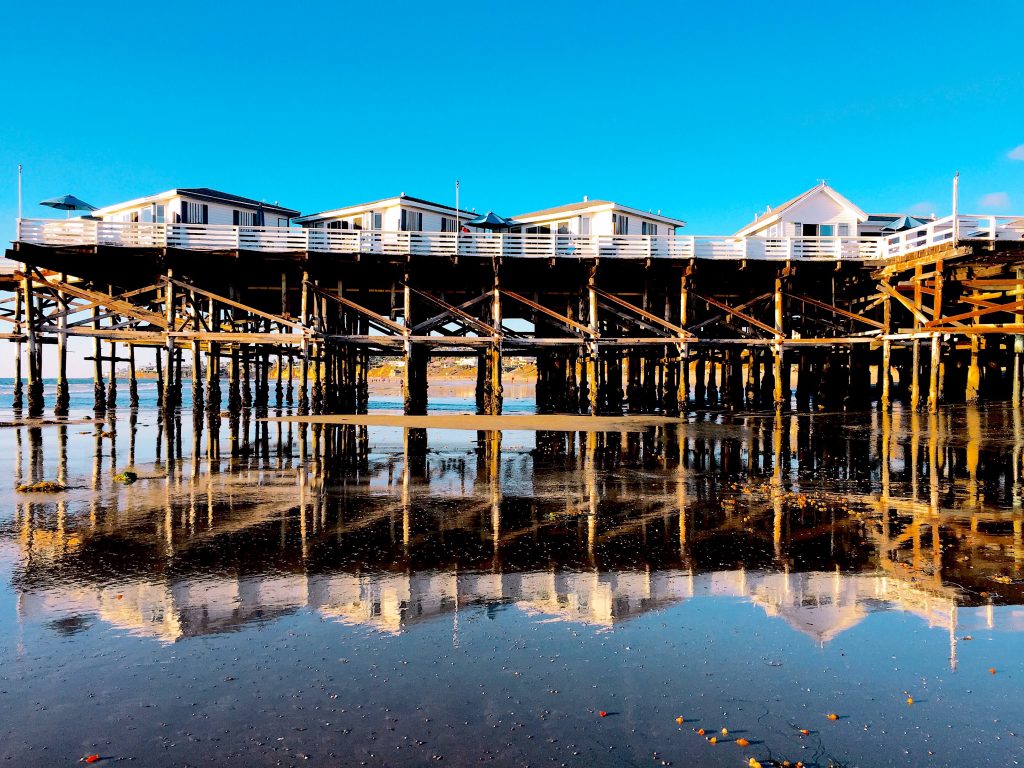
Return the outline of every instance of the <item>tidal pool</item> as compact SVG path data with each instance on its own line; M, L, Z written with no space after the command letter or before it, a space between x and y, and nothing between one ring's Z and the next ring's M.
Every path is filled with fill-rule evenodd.
M90 755L148 766L212 765L699 765L912 766L1014 766L1024 755L1024 559L1021 412L950 407L937 414L716 414L630 433L485 432L247 422L196 431L189 418L166 427L149 409L104 422L0 428L0 466L7 483L0 519L0 756L16 765L71 765ZM54 479L68 487L60 493L19 494L17 484ZM129 467L139 478L127 486L112 478Z

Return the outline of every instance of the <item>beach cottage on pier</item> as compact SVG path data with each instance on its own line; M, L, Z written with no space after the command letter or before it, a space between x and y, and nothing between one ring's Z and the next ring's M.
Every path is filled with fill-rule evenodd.
M295 218L295 222L306 228L322 228L338 230L361 230L395 232L455 232L459 226L477 215L470 211L457 211L454 207L409 196L403 192L398 196L334 209Z
M92 216L104 221L136 223L175 224L197 224L239 226L263 226L288 227L291 219L299 215L299 211L280 206L277 202L269 203L204 187L200 188L175 188L160 193L107 206L93 212Z
M857 236L860 225L866 222L870 216L824 182L823 182L775 208L769 206L766 211L756 216L753 221L735 233L737 237L763 237L771 239L793 237L846 237Z
M521 225L521 231L530 234L596 235L674 235L677 229L685 226L686 222L656 213L644 211L604 200L590 200L585 196L583 201L522 214L512 218Z

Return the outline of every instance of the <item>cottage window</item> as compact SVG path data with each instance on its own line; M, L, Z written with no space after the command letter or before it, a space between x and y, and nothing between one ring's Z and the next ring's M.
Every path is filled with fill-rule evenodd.
M843 237L848 237L850 233L849 224L847 223L839 223L837 226L837 232L838 236Z
M818 235L822 237L834 237L834 225L830 224L823 224L819 226Z
M382 212L372 212L372 230L378 230L382 229Z
M328 222L327 223L327 229L336 230L347 229L347 222L340 220L333 220Z
M441 232L455 232L456 230L455 222L454 218L446 217L441 217Z
M528 227L525 230L527 234L551 234L551 229L550 225L537 225Z
M642 235L658 235L658 227L656 223L643 221L642 224Z
M157 223L165 223L165 205L161 204L153 204L152 208L153 210L153 220Z
M209 224L209 208L207 204L187 201L183 200L181 203L181 209L180 218L182 223L201 224Z
M401 231L422 231L422 212L418 212L402 209L400 227Z
M570 232L569 225L569 221L562 221L557 223L557 233L560 235L568 235Z
M629 226L628 217L618 214L613 213L612 216L613 222L614 234L619 235L627 235L629 232Z
M243 226L247 227L256 225L256 211L249 211L233 210L232 222L234 226Z

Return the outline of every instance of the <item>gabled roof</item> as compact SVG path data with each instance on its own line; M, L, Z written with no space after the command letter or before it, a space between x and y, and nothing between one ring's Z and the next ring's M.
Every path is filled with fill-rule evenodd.
M95 213L101 215L124 208L128 208L177 196L184 196L205 201L256 208L261 207L268 212L279 213L291 218L298 215L299 211L268 203L254 199L223 192L210 188L202 187L200 188L176 188L144 197L117 203L98 209Z
M682 227L686 225L685 221L630 207L606 200L585 200L580 202L567 204L513 216L515 220L541 219L558 216L562 214L573 214L589 210L610 209L623 211L633 215L665 223L675 227Z
M410 205L427 209L455 213L456 209L452 206L402 194L396 196L342 207L305 215L294 219L298 223L355 214L377 207L388 207L400 204ZM459 217L472 218L477 215L474 211L464 208L458 209Z
M756 217L753 222L743 227L734 234L738 236L744 236L778 221L782 213L789 209L818 194L824 194L829 197L840 206L852 211L861 222L866 221L869 216L853 203L824 182L822 182L799 195L774 208L770 208L764 213Z

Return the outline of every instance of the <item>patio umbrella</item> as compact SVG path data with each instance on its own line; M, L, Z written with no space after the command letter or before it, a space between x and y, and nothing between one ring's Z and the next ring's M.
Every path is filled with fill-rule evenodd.
M898 232L926 225L927 221L910 216L901 216L881 229L884 232Z
M41 201L40 205L50 207L59 210L66 210L69 218L72 210L92 211L97 210L97 208L70 194Z
M495 231L509 228L518 224L517 222L498 215L489 210L486 214L482 214L471 220L464 222L465 226L475 227L481 229Z

